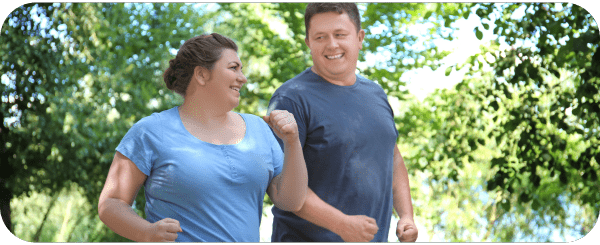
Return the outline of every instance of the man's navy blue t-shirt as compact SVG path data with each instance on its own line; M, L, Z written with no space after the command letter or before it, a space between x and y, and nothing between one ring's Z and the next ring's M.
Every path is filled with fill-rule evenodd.
M285 83L274 93L269 106L281 110L286 110L294 115L298 125L300 141L302 145L308 172L308 185L322 200L348 215L365 215L375 219L379 230L373 241L387 242L393 206L392 190L393 174L393 152L398 135L393 118L393 114L385 93L379 85L357 74L355 85L347 86L340 86L329 83L309 68ZM272 242L301 241L343 241L340 236L328 230L315 225L293 214L274 207ZM280 145L283 150L283 142L277 137Z

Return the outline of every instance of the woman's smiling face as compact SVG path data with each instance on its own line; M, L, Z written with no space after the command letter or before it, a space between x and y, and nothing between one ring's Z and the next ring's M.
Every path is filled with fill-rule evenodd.
M231 106L232 109L239 105L240 91L243 85L248 81L242 72L242 64L235 50L229 49L224 49L222 52L221 57L214 65L210 72L210 78L206 83L206 85L212 95L213 99Z

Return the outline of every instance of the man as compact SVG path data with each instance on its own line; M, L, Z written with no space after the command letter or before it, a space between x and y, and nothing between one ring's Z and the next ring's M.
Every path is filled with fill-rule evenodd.
M365 242L370 241L387 242L393 207L401 217L397 225L397 236L402 241L415 241L418 233L414 222L407 171L396 145L398 134L393 119L393 113L382 88L378 85L355 73L359 53L365 34L360 25L360 18L356 4L340 3L312 3L307 6L305 16L306 36L305 43L310 49L314 65L282 85L274 94L270 102L270 110L275 109L287 110L295 116L308 172L309 188L306 201L300 211L292 213L273 208L274 219L272 242L302 241Z

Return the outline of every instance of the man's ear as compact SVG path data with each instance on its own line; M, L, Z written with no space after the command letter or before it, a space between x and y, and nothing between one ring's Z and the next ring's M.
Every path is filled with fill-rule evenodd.
M309 52L312 57L312 50L310 46L310 42L307 36L305 39L305 43L309 49Z
M210 72L205 68L200 66L196 66L194 69L194 78L198 81L200 85L206 85L206 83L209 79L210 81Z
M362 43L363 45L363 41L365 36L365 32L362 28L358 33L359 45L359 49L361 50L363 46Z
M310 44L308 36L307 36L304 41L306 42L304 43L308 46L306 47L309 47L310 50Z

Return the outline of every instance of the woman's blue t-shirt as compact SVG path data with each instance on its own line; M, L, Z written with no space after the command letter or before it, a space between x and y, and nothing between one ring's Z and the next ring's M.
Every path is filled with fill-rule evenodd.
M231 145L216 145L202 141L190 134L185 128L179 116L178 107L145 117L133 125L121 141L116 150L128 158L148 177L144 184L146 203L145 211L148 221L152 223L168 217L179 221L183 232L178 233L177 242L260 242L259 229L264 195L271 180L281 172L283 161L283 152L267 124L259 117L248 114L240 114L246 123L246 134L240 143Z

